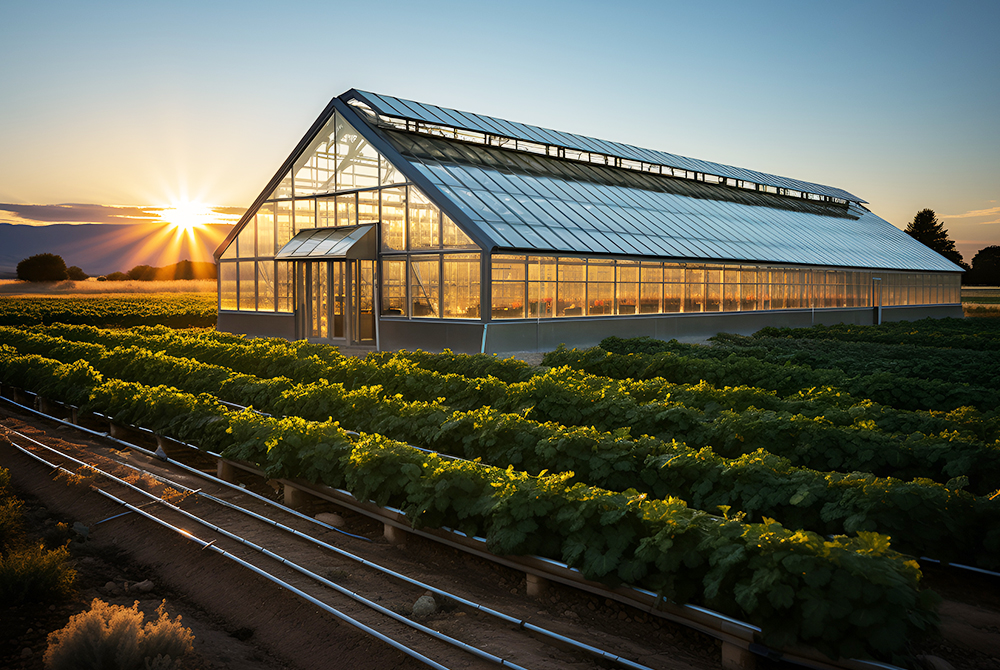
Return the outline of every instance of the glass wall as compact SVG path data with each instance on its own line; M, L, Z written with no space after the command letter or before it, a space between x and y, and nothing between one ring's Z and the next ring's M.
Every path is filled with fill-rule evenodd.
M682 264L626 260L496 255L491 259L492 319L507 319L763 310L862 307L872 307L872 278L883 278L883 306L954 303L960 301L960 281L957 276L940 274L835 270L748 265Z
M398 260L383 260L381 280L383 314L438 318L479 318L479 254L441 254L452 249L478 251L477 244L411 183L339 115L335 114L220 258L220 310L291 312L293 273L289 263L273 261L276 253L299 231L315 228L341 227L380 222L381 250L406 254Z

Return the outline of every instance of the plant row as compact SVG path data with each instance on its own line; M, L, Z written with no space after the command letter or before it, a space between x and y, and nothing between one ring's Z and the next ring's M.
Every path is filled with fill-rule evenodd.
M626 430L602 432L592 428L543 423L488 407L457 412L438 402L407 401L399 396L386 396L378 386L348 390L336 383L295 384L284 378L264 380L216 366L134 347L109 350L100 345L71 343L31 333L22 337L25 348L67 361L85 359L104 375L136 382L159 381L193 393L209 393L222 399L276 413L318 420L334 417L351 429L384 435L445 453L481 460L502 467L513 465L528 472L567 471L575 473L575 480L619 492L633 487L657 498L680 496L694 507L709 510L725 507L754 518L773 517L794 528L805 528L825 534L875 531L892 536L898 549L988 567L1000 566L1000 501L973 495L962 490L969 480L961 476L945 485L926 480L906 481L867 474L824 472L793 466L788 460L760 450L732 459L678 442L646 437L635 438ZM27 378L44 387L48 368L24 369L15 366L6 372L7 379ZM53 384L72 382L53 377Z
M681 499L651 500L633 491L617 493L569 481L569 474L530 476L523 472L466 461L450 461L378 435L350 436L334 422L313 422L298 418L267 418L250 411L232 412L207 395L195 396L166 387L107 380L81 361L53 371L62 379L84 377L93 381L85 408L226 454L258 464L271 476L295 476L348 490L358 497L401 508L416 526L457 528L471 535L483 535L496 554L536 554L567 562L587 578L654 589L675 602L693 601L761 626L765 643L781 646L803 643L835 656L901 659L908 638L924 634L936 625L936 595L919 589L919 565L890 549L887 538L871 532L826 540L815 533L789 530L771 520L758 524L711 515L688 507ZM0 355L6 361L17 358L7 348ZM22 357L46 366L41 357Z
M325 380L342 384L348 389L379 385L387 395L399 394L409 400L443 400L450 408L470 411L486 405L503 412L524 414L538 421L594 427L605 432L628 426L633 433L681 440L694 447L709 446L728 458L763 449L790 459L795 464L821 470L849 470L904 477L929 477L943 481L966 474L974 492L992 491L1000 480L1000 465L996 458L1000 417L965 408L949 413L907 412L856 400L831 388L812 389L793 398L778 398L774 393L750 387L717 388L707 383L675 384L661 378L638 381L589 374L612 366L617 358L598 349L581 352L561 350L548 355L570 364L510 385L494 377L474 378L417 367L406 352L362 359L342 356L330 347L273 340L219 340L207 335L183 335L164 329L153 332L109 331L69 326L53 326L44 332L108 346L134 344L200 360L264 378L282 375L300 384ZM0 337L24 347L32 335L6 329ZM41 343L35 353L45 353L56 345Z
M216 320L216 299L214 294L158 294L154 295L101 297L57 297L35 298L9 297L0 302L0 325L13 326L60 323L71 324L83 324L107 327L126 327L161 324L178 328L215 326Z
M917 321L886 323L881 325L865 326L842 324L793 329L768 327L758 332L757 337L783 337L836 340L851 342L869 342L887 344L904 344L951 349L967 349L983 351L1000 351L1000 321L993 319L935 319L930 318Z

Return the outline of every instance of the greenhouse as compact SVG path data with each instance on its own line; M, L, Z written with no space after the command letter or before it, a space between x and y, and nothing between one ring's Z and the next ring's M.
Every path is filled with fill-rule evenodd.
M352 89L333 99L217 251L219 270L219 330L309 340L362 348L508 352L591 345L606 337L701 338L721 331L748 333L768 325L795 326L838 322L864 324L938 316L960 316L960 268L869 211L861 198L841 189Z

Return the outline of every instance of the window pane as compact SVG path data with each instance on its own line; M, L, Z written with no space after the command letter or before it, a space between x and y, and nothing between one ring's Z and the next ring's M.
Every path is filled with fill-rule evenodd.
M320 228L337 227L336 216L336 199L332 197L327 198L318 198L316 202L316 209L317 223L316 227Z
M408 188L408 211L409 243L411 249L428 249L440 247L440 211L417 188L412 187Z
M581 282L559 281L557 287L558 294L557 298L556 316L562 317L569 316L580 316L584 314L584 309L586 290L586 282Z
M316 227L315 214L316 202L310 198L305 200L296 200L294 204L294 224L296 232L306 229L311 229Z
M286 262L278 261L276 264L276 306L278 312L292 312L292 294L293 274L291 262Z
M669 313L681 312L684 301L685 285L681 283L664 283L663 288L664 293L663 300L663 313Z
M498 255L491 258L492 292L492 317L496 319L525 318L525 294L526 260L524 256L512 256Z
M274 206L271 204L266 204L259 209L256 217L257 239L257 256L273 257L275 253L274 242L275 238L274 217Z
M617 313L623 315L639 313L639 281L640 273L639 263L634 261L618 261L617 266L616 299Z
M407 181L405 177L387 160L380 155L380 184L385 185L400 184Z
M615 283L596 282L588 282L587 287L588 311L588 315L614 315Z
M292 176L290 172L284 176L284 177L280 183L270 195L267 199L286 198L290 198L292 195Z
M335 226L340 227L357 225L357 194L350 194L336 197L336 221Z
M275 220L276 230L276 242L278 250L283 246L292 238L292 202L286 201L276 204L276 216Z
M304 153L302 158L296 161L295 180L295 196L299 196L330 192L335 190L335 172L336 166L335 153L335 118L331 118L327 125L322 129L313 142L313 146Z
M475 243L448 217L442 213L442 243L445 248L459 248L476 247Z
M574 258L558 258L558 281L561 283L565 281L580 282L586 281L586 267L585 263L582 259Z
M357 193L358 202L357 221L359 224L379 222L379 206L380 194L378 190L371 190L369 191L362 191Z
M337 114L336 146L337 152L337 190L375 187L379 186L378 171L379 154L357 131L344 121L343 117Z
M697 266L692 266L685 269L685 287L683 312L701 312L705 311L705 270Z
M274 261L259 261L257 264L257 288L258 294L257 307L258 311L274 311L274 306L275 287L274 284Z
M410 264L410 282L411 312L413 317L438 317L440 313L439 308L439 256L435 255L425 258L412 258Z
M220 309L227 310L233 310L237 309L237 284L238 276L237 272L238 264L234 262L224 262L220 264Z
M247 223L245 227L239 232L237 241L238 253L239 258L252 258L256 256L255 245L255 218L251 218Z
M252 261L241 262L239 264L239 304L238 309L243 310L252 311L256 309L255 281L255 263Z
M480 318L480 258L478 254L452 254L443 256L443 318L455 318L476 319Z
M403 316L407 315L406 284L406 260L382 260L382 314L392 316Z
M381 191L382 248L390 250L406 250L406 224L405 220L406 212L406 188L386 188Z
M556 259L551 257L528 257L528 316L534 318L551 318L554 314L556 291Z

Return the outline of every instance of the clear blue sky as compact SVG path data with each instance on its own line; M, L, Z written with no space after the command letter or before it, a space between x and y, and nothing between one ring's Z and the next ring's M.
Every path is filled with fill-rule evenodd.
M837 186L866 198L875 212L901 228L923 207L936 210L969 262L977 249L1000 240L1000 2L716 2L712 4L659 2L348 2L53 2L5 3L0 24L0 203L50 205L64 203L157 206L184 199L231 207L247 207L331 97L354 87ZM8 211L0 211L0 221L22 220Z

